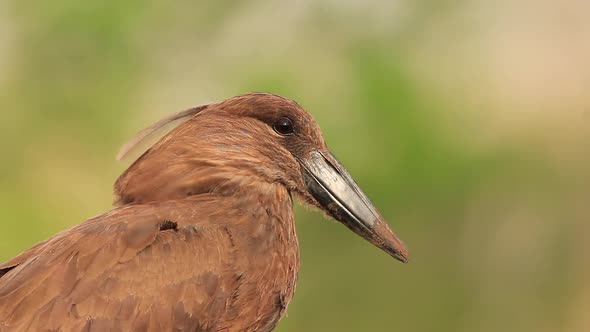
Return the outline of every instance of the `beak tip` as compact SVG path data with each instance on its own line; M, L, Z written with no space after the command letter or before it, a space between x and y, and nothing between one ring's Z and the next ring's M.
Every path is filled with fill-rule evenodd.
M400 255L397 257L396 258L401 262L405 264L407 264L409 262L409 258L407 254L408 253L401 255Z
M377 239L377 243L373 242L375 244L384 251L397 260L403 263L408 263L409 259L409 252L407 246L403 242L391 229L388 225L383 219L379 219L374 228L373 227L374 234L378 240Z
M407 247L404 246L406 245L401 244L401 246L392 250L389 254L399 261L405 264L409 263L409 253Z

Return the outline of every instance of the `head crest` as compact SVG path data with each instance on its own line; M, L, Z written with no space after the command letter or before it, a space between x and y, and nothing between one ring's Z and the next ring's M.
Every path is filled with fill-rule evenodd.
M165 117L149 127L142 130L133 138L123 145L117 155L116 159L121 160L126 157L142 143L159 132L163 128L170 124L177 122L172 128L176 127L200 112L209 106L209 104L205 104L194 107Z

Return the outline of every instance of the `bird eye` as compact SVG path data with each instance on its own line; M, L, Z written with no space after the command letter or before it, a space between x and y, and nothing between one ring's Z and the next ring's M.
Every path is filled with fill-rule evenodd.
M281 117L275 122L273 127L275 131L279 134L284 136L293 134L294 132L293 122L288 118L286 117Z

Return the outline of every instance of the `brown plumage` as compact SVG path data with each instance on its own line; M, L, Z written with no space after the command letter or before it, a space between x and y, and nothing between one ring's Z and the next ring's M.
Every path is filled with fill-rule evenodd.
M171 121L185 121L155 144L124 172L115 184L117 208L56 235L0 265L0 331L271 331L284 314L293 295L299 267L299 252L294 223L292 193L322 210L397 259L407 261L407 251L363 193L327 149L319 128L313 119L295 102L276 95L257 93L232 98L222 102L198 107L170 116L143 132L122 151L122 156L137 143Z

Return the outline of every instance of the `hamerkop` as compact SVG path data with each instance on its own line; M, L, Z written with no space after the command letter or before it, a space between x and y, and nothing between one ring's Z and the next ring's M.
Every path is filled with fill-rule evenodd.
M117 208L56 235L0 265L0 331L272 331L284 314L293 295L299 267L299 250L294 221L292 194L321 210L396 259L406 263L408 251L349 174L329 151L318 126L311 116L296 102L273 94L253 93L187 110L164 119L144 131L122 150L123 154L159 128L176 120L183 122L150 148L122 174L115 184Z

